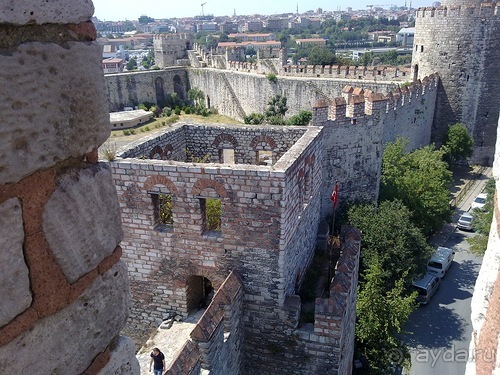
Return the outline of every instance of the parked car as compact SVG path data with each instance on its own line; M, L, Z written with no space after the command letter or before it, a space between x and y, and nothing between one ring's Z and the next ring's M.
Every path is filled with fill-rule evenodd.
M470 208L471 210L476 209L483 209L484 205L485 206L487 198L487 194L485 193L481 193L476 197L472 203Z
M429 260L427 264L427 272L435 275L440 278L444 277L446 272L452 264L454 258L455 252L454 250L446 247L439 246L433 254Z
M464 212L460 217L457 223L457 227L462 230L467 230L472 231L473 229L473 223L474 219L472 215L468 212Z
M440 278L430 273L426 273L423 278L413 281L412 288L418 292L417 299L418 302L423 305L428 303L437 290L440 284L441 280Z

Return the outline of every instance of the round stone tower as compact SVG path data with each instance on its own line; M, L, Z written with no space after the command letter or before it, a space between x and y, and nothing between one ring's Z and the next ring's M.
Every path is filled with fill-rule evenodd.
M491 166L493 159L499 113L500 93L500 49L499 4L471 0L443 0L441 6L436 8L430 7L417 9L416 27L412 65L413 79L421 79L433 73L438 73L441 78L438 95L433 128L433 139L439 144L449 125L458 122L465 124L475 141L475 150L472 162Z

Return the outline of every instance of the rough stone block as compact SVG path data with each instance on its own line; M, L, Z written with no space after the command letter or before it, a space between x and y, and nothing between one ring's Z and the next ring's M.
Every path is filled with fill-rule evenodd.
M0 54L0 82L8 82L0 91L0 113L2 113L2 125L0 129L0 183L15 183L37 170L53 166L57 162L72 157L80 158L102 144L109 137L110 129L105 84L103 79L101 46L96 43L83 43L69 42L63 47L55 44L41 43L25 43L6 53Z
M10 1L4 1L0 3L0 23L21 24L36 23L34 24L55 23L63 24L72 23L78 23L86 21L90 19L94 12L94 6L91 0L81 0L77 1L65 0L12 0Z
M118 340L117 345L111 354L111 357L107 365L99 371L98 375L140 375L140 368L139 363L135 355L135 345L131 338L120 336Z
M109 168L103 164L100 164L84 170L73 170L60 177L57 183L57 188L45 206L43 217L43 226L46 237L52 251L67 278L71 283L92 270L106 257L111 255L123 237L118 201Z
M30 363L29 370L30 375L65 374L80 374L90 365L94 358L108 346L111 338L117 335L126 322L130 303L126 266L123 262L119 262L111 269L96 279L92 285L74 302L56 314L41 320L30 330L22 334L8 344L0 348L0 358L2 358L2 373L9 374L21 374L27 371L27 363Z
M26 309L31 305L32 298L31 294L28 269L25 262L23 252L23 245L24 235L21 204L17 198L11 198L0 205L0 294L2 297L0 300L0 326L4 325Z

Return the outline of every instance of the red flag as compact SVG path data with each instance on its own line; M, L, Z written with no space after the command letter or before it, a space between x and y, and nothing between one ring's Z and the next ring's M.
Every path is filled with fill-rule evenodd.
M337 205L338 199L338 183L336 182L330 199L332 200L333 204L333 208L335 209Z

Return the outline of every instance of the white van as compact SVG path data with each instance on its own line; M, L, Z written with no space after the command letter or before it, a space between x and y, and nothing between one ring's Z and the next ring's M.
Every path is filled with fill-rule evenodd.
M432 274L426 273L422 279L416 280L412 283L412 288L418 292L417 301L421 304L427 304L430 300L437 290L441 282L440 278Z
M427 272L435 275L440 278L444 277L445 274L451 265L454 259L455 251L452 249L440 246L437 249L429 260L427 264Z

